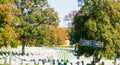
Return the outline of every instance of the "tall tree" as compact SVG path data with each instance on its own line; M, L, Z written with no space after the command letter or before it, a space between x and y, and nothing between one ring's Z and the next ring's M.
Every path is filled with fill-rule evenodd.
M117 44L119 48L120 39L119 41L120 37L120 32L119 34L120 26L119 28L120 22L120 14L119 16L120 12L120 2L119 0L115 1L117 0L84 0L84 6L82 6L82 7L76 16L75 16L72 29L71 34L71 42L78 43L79 43L79 41L84 39L87 40L91 40L100 41L104 42L104 48L95 48L96 62L99 60L98 57L100 55L104 57L109 59L114 58L115 49L115 45ZM91 47L85 47L79 46L79 50L81 51L78 51L78 55L82 55L85 54L85 56L91 56L93 53L93 48Z
M0 47L3 46L7 46L11 45L11 44L15 39L16 38L16 34L14 28L11 24L12 20L12 8L10 6L11 3L10 0L1 0L0 3Z
M24 54L24 45L25 47L26 43L31 44L29 43L34 44L39 43L39 41L43 38L38 38L43 36L41 35L43 34L38 34L42 32L42 31L47 32L46 28L45 30L43 29L44 30L40 29L45 27L44 26L53 26L57 27L59 21L57 13L54 11L54 9L49 6L47 0L14 0L15 6L17 8L20 10L20 13L15 15L14 21L15 21L19 20L20 22L21 23L17 23L15 24L16 28L18 28L19 33L20 31L20 38L22 42L22 46L23 50L22 49L22 54ZM43 26L44 23L45 25ZM41 31L38 31L39 30Z

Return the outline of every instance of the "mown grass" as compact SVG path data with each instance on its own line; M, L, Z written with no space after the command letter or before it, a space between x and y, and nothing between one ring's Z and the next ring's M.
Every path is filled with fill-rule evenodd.
M60 45L62 46L53 46L53 48L74 48L74 46L66 46Z
M8 64L0 64L1 65L10 65Z

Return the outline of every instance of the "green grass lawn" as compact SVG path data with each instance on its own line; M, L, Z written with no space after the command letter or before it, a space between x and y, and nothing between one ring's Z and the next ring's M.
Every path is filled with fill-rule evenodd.
M74 46L64 46L60 45L62 46L53 46L53 48L74 48Z
M8 64L0 64L1 65L10 65Z

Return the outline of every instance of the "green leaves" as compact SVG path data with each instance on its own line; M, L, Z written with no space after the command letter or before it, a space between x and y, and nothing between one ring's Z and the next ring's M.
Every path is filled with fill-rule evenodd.
M17 40L13 40L11 43L11 47L13 48L17 48L18 44L18 41Z
M119 27L120 23L119 18L120 20L120 15L117 14L120 14L119 8L118 8L120 5L120 3L113 0L108 1L108 0L107 1L101 0L84 0L85 4L76 15L73 22L73 25L71 33L72 34L71 38L71 42L74 42L79 43L79 41L83 39L90 40L101 41L105 43L104 48L95 48L95 49L97 56L100 52L100 55L105 56L103 57L108 58L110 59L114 57L114 45L117 44L119 45L117 46L120 46L119 41L120 43L120 32ZM79 55L86 54L91 55L92 51L90 51L91 47L87 48L89 47L79 47ZM82 50L87 50L85 51Z
M89 31L93 31L96 32L97 30L96 22L90 19L86 22L85 21L85 26Z
M9 1L7 0L2 0L0 1L1 5L0 3L0 47L5 46L6 46L6 47L10 45L13 40L17 37L13 26L11 25L12 17L12 13L11 15L12 11L11 12L12 8L9 7L11 6L7 6L7 5ZM4 6L5 1L6 3ZM4 3L1 3L2 1Z
M22 2L19 2L19 0L14 0L14 5L16 5L16 7L20 10L19 15L17 15L19 14L15 15L14 20L14 22L21 21L17 24L20 24L16 27L16 31L20 34L19 35L20 40L24 43L26 43L26 45L34 45L38 46L45 45L51 46L55 44L57 40L56 39L55 35L53 34L55 34L55 30L53 29L49 29L53 27L56 28L57 28L59 22L59 18L58 17L57 12L53 11L55 10L49 6L47 0L30 0L28 3L28 0L22 0Z

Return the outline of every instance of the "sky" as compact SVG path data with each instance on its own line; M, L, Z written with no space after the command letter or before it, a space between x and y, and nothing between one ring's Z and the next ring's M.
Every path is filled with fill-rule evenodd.
M48 0L49 6L50 4L52 8L53 7L56 12L58 12L58 15L60 19L59 27L62 27L67 28L68 26L68 22L72 22L70 21L64 21L63 19L65 15L69 15L67 14L74 10L79 10L81 8L77 6L79 5L78 4L77 0Z

